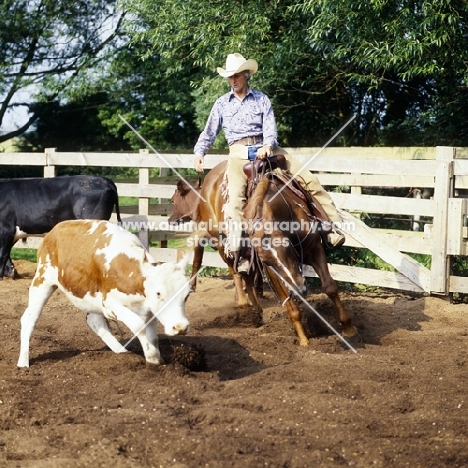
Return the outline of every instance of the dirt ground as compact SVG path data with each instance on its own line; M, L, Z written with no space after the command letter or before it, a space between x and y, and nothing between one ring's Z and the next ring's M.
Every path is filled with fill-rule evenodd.
M147 368L138 345L132 341L130 353L113 354L87 326L83 312L78 311L58 292L52 297L37 324L31 342L31 368L18 370L20 318L27 304L27 293L35 265L25 261L16 261L22 279L0 281L0 467L68 468L81 467L170 467L181 468L206 467L387 467L468 467L468 313L466 305L453 305L442 299L384 292L368 294L344 293L342 298L360 332L360 339L349 343L358 351L354 353L339 338L316 320L313 312L304 312L311 336L310 348L299 348L292 326L272 293L268 289L263 300L265 325L257 329L235 308L232 282L226 278L201 278L197 291L187 300L186 313L191 322L191 335L173 339L161 335L160 346L167 365ZM333 326L337 327L329 299L316 292L307 299ZM127 340L132 336L122 327L122 339Z

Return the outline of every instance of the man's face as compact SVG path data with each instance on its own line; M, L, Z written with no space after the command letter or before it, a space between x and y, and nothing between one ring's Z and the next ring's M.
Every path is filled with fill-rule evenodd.
M237 73L228 78L228 80L234 92L239 92L247 88L247 85L248 81L243 72L239 73Z

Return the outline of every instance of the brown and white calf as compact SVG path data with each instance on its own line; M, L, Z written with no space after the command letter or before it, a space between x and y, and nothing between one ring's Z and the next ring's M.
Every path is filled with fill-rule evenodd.
M185 302L190 291L189 281L185 273L187 258L176 264L170 263L155 265L154 260L135 235L108 221L86 220L74 220L59 223L46 235L38 252L37 269L29 290L29 304L21 319L21 341L18 367L29 367L29 343L32 332L45 304L55 290L59 288L77 308L87 312L87 324L115 353L126 352L125 347L112 335L106 319L115 319L124 323L140 341L147 363L157 364L161 363L155 317L161 322L167 335L186 334L189 329L189 323L185 315Z

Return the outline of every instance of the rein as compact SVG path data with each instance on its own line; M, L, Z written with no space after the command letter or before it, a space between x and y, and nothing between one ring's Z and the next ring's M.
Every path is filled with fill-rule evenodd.
M298 201L294 201L295 205L300 208L306 217L311 223L308 231L301 239L297 232L295 235L296 241L290 239L291 245L299 263L299 267L302 271L303 256L304 256L303 244L306 243L310 234L313 230L314 222L317 218L311 214L313 203L310 196L294 178L284 169L273 168L267 159L263 164L257 166L256 177L249 182L249 194L252 195L261 180L266 177L269 179L270 183L275 186L282 201L289 212L289 222L293 221L293 212L291 204L287 199L286 195L288 192L281 189L282 187L286 186L288 190L305 203L305 206ZM310 208L307 211L306 207Z

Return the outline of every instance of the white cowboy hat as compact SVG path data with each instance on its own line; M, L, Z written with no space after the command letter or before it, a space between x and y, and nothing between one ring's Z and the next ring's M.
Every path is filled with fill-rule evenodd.
M256 61L252 59L247 60L240 54L238 53L228 54L226 61L226 69L219 67L217 68L217 72L223 77L227 78L233 76L233 75L242 71L249 70L253 75L258 69L258 65Z

